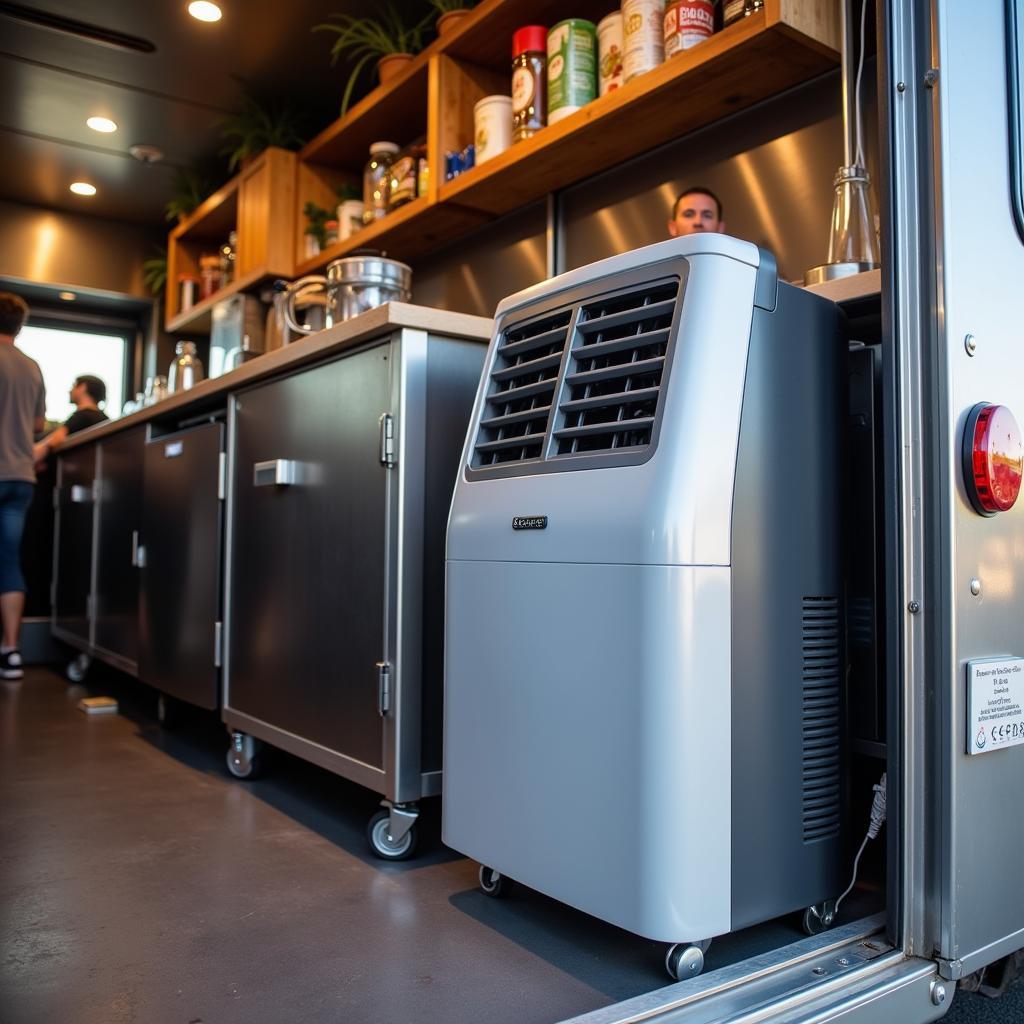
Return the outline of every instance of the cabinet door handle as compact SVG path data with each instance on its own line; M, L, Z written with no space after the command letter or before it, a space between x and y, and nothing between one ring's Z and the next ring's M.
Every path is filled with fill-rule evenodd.
M253 482L255 487L268 486L289 486L299 483L299 472L300 464L294 460L275 459L255 463L253 469Z
M139 543L139 531L135 529L132 533L132 542L131 565L137 568L144 568L146 563L146 551L145 546Z
M70 502L76 504L87 504L91 502L93 495L93 489L84 485L76 484L71 486L70 491Z

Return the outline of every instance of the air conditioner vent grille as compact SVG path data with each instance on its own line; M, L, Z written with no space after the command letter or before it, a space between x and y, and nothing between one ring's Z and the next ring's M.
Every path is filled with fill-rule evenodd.
M802 817L804 842L813 842L833 837L839 834L841 807L840 711L841 649L839 602L835 597L804 597L802 604L802 648L803 672L802 715Z
M477 468L541 459L543 453L558 377L574 311L570 307L547 317L511 327L501 339L490 375L486 404L477 437L473 465Z
M648 284L580 305L554 436L555 452L558 456L643 449L652 439L680 281L674 279L654 284Z

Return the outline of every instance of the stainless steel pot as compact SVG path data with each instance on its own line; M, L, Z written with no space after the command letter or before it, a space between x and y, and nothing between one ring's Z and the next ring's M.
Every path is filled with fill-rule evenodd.
M342 322L370 309L392 301L408 301L411 296L411 268L404 263L377 255L354 255L336 260L328 265L326 276L314 275L300 279L291 285L285 295L283 307L286 324L292 330L305 334L313 334L313 329L297 322L295 303L300 294L306 297L321 290L326 297L326 327Z

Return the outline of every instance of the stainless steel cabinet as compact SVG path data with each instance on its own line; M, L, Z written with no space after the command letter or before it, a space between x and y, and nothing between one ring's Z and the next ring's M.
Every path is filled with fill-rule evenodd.
M139 578L136 563L136 548L142 508L142 460L146 432L143 426L108 436L98 443L98 464L95 513L94 614L93 646L106 660L131 673L136 672L138 655Z
M223 445L223 424L209 422L148 441L143 460L144 496L139 548L140 578L139 626L140 630L139 678L163 693L210 710L219 706L219 659L221 531L221 493L220 474Z
M442 662L443 556L445 524L463 442L485 350L485 346L404 329L321 364L235 394L229 408L229 462L224 719L234 734L228 765L241 778L251 773L258 740L277 745L383 794L389 809L371 822L370 839L377 854L396 859L412 851L417 800L440 792Z
M54 569L52 627L55 635L76 646L87 647L91 642L91 622L94 498L94 482L96 478L96 446L89 446L72 450L60 457L57 472Z

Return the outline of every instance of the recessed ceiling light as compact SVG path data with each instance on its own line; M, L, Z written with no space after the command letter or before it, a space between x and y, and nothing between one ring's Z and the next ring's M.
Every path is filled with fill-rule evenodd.
M59 300L68 301L74 301L76 297L75 293L68 291L62 291L58 293Z
M90 183L79 181L75 181L69 187L71 192L81 196L94 196L97 191L96 187Z
M112 120L108 118L100 116L94 116L88 118L86 123L89 128L100 133L114 133L117 129L117 124Z
M193 0L188 6L188 13L198 20L206 22L216 22L220 20L222 16L222 12L219 6L209 0Z

